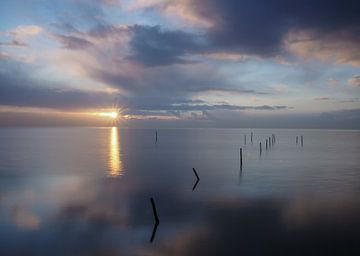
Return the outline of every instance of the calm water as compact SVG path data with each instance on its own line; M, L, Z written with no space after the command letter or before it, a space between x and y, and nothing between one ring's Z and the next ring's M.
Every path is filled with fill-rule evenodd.
M310 130L233 129L180 129L158 130L158 143L155 143L155 130L103 128L14 128L0 130L0 255L219 255L360 255L360 131ZM150 202L152 196L155 201L160 222L154 234L154 241L150 243L155 221ZM264 141L272 134L276 134L276 143L266 150ZM243 167L240 171L239 156L239 147L243 148ZM193 189L196 178L191 169L195 167L201 179ZM295 137L304 135L304 145L296 144ZM249 136L251 131L254 133L252 144ZM262 155L258 150L262 141ZM247 144L243 145L246 133Z

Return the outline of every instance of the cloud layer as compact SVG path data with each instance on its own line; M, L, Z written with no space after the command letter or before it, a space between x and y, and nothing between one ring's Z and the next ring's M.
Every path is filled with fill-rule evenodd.
M130 114L137 114L150 117L167 115L178 118L189 118L206 119L220 115L230 117L239 113L285 113L289 115L293 112L311 114L311 103L317 109L317 113L356 109L355 103L348 102L338 106L329 104L351 96L357 98L360 55L360 17L360 4L354 1L305 1L293 3L283 0L260 1L166 0L121 2L117 1L69 1L50 8L46 14L40 12L39 16L48 22L19 22L0 32L0 56L2 72L0 72L0 105L50 108L64 110L94 108L116 101ZM22 73L14 77L18 65ZM34 7L32 17L38 9ZM328 98L333 100L313 100ZM343 91L338 88L346 86ZM330 80L333 86L328 86Z

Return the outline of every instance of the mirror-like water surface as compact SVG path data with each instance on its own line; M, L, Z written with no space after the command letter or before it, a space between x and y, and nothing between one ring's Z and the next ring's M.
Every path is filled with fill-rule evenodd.
M0 255L360 255L360 131L259 129L178 129L158 130L158 142L155 144L155 130L107 128L13 128L0 130ZM150 197L154 198L160 222L154 235L154 241L150 243L155 222L150 202ZM266 148L265 140L276 134L276 141ZM239 155L240 146L243 152L243 165L241 170ZM196 169L200 179L194 188L196 180L192 167ZM261 155L259 149L261 141L262 145ZM302 146L300 136L304 138Z

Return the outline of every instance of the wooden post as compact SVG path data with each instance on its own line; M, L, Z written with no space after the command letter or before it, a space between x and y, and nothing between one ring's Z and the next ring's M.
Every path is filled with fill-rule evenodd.
M303 146L303 136L301 136L301 146Z
M268 142L266 138L266 151L268 148Z
M156 138L156 144L158 140L158 132L156 130L156 136L155 140Z
M259 146L260 150L260 156L262 152L262 146L261 141L259 144L260 148Z
M244 135L244 143L246 146L246 135Z
M253 132L251 132L251 145L253 142Z
M271 140L269 136L269 149L271 146Z
M199 179L200 181L200 179L194 167L193 170L193 171L198 181Z
M193 186L192 190L194 191L200 179L194 167L193 170L193 171L197 179Z
M153 213L156 223L159 223L159 219L157 213L156 206L153 198L151 197L150 199L152 207Z
M152 243L155 237L156 231L159 224L159 219L157 213L156 206L153 198L151 197L150 199L152 207L154 217L155 221L155 222L151 238L150 237L150 242Z
M240 166L242 167L243 160L242 155L242 148L240 148Z
M298 144L298 136L296 136L296 144Z

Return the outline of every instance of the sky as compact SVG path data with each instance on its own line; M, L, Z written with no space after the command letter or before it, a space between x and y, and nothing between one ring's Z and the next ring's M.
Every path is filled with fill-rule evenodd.
M335 128L360 129L360 2L348 0L305 0L301 1L273 0L63 0L1 0L0 5L0 126L94 126L113 125L113 120L96 114L120 109L121 114L117 124L126 127L226 127Z

